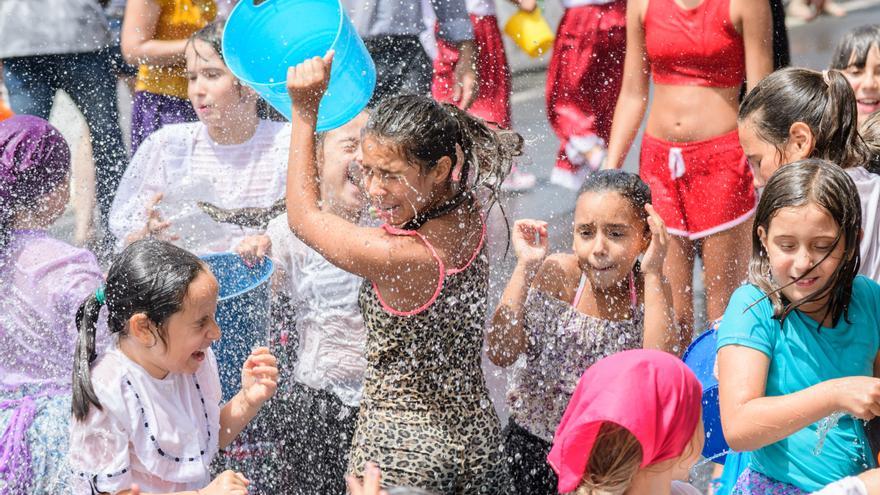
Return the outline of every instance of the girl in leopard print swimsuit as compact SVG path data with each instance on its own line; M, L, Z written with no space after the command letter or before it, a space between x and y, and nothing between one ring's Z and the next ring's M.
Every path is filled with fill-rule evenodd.
M441 494L506 493L499 422L488 395L480 365L484 317L487 311L488 261L485 252L483 211L492 205L494 188L502 182L515 156L521 153L522 137L510 131L494 131L456 107L419 96L405 96L384 100L371 114L361 143L363 184L378 215L386 223L380 228L361 227L319 209L317 177L313 148L318 105L328 82L332 54L304 62L289 71L287 87L294 104L287 195L288 221L293 233L332 263L365 279L359 300L367 331L365 387L348 470L360 476L368 460L379 464L385 484L421 487ZM476 193L487 185L489 201L482 202Z
M509 464L513 484L530 495L557 494L557 479L546 460L554 434L577 383L584 370L603 357L625 350L643 347L673 351L679 343L673 331L671 292L661 274L669 238L664 225L651 206L650 188L636 175L616 170L603 170L588 176L578 196L574 217L574 252L547 256L547 223L535 220L518 220L514 226L513 243L518 263L496 310L488 334L490 360L500 366L514 365L508 395L511 417L505 432L505 458Z

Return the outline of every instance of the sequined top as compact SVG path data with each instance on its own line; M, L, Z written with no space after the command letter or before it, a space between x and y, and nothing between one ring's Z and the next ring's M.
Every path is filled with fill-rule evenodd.
M600 319L581 313L575 309L581 290L572 305L535 289L530 288L524 308L524 329L528 337L527 351L513 365L507 397L512 419L532 434L548 442L552 442L554 434L579 379L586 369L598 360L618 352L642 347L644 308L634 304L633 319L614 321Z

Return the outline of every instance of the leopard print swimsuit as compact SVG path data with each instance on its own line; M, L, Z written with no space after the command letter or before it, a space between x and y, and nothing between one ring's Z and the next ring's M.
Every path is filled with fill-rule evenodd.
M505 494L499 421L489 397L481 367L484 322L488 303L488 261L482 239L469 263L460 269L446 269L429 242L416 232L384 227L392 234L417 236L426 244L439 264L440 274L437 290L429 302L412 312L398 312L385 304L375 285L365 282L361 289L359 301L367 330L365 389L352 446L349 471L361 475L367 461L375 461L382 470L383 482L389 485L418 487L442 494Z

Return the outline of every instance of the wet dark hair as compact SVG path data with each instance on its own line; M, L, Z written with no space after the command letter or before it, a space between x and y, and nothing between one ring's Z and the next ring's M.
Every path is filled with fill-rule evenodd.
M857 189L853 181L845 171L828 161L817 159L805 159L782 167L770 178L760 198L753 226L752 245L752 254L749 266L749 282L760 288L771 301L774 309L774 318L783 321L792 312L802 305L829 296L825 317L830 315L835 327L841 315L848 321L847 312L851 297L853 281L860 267L859 237L861 226L861 205ZM841 241L845 247L843 259L825 285L799 302L788 302L781 294L781 290L808 275L812 268L791 283L779 287L772 278L769 258L759 236L759 228L768 233L771 221L781 208L804 206L811 202L825 210L838 224L840 228L832 246L824 257L815 266L827 259Z
M424 171L432 169L442 157L449 157L455 169L457 162L456 146L460 147L463 153L460 182L462 186L453 197L442 204L430 207L418 214L403 227L415 231L429 220L447 214L466 200L473 200L475 192L481 187L489 190L487 209L495 203L500 186L509 173L514 158L522 154L523 138L514 131L492 129L481 119L472 116L452 104L438 102L425 96L405 95L382 100L372 111L364 132L392 145L411 163L419 166Z
M858 115L854 93L845 76L837 70L829 70L824 73L802 68L785 68L774 72L759 82L744 98L739 109L738 120L742 122L751 117L757 133L761 139L774 145L780 153L788 140L791 126L796 122L803 122L809 127L815 139L815 147L810 158L818 158L830 161L844 168L863 166L867 160L868 154L864 143L858 133Z
M123 336L128 334L128 321L134 314L143 313L157 326L156 338L167 346L167 330L163 325L169 317L180 310L190 284L199 274L208 270L207 266L195 255L170 243L153 239L147 239L133 242L119 256L110 268L104 290L104 303L107 308L109 332ZM76 324L79 332L74 356L72 406L74 416L79 420L85 420L91 405L102 408L91 383L90 366L97 356L95 350L95 336L99 314L102 305L94 293L83 302L76 314Z
M648 216L645 206L651 202L651 192L649 186L637 175L617 169L599 170L589 175L585 180L578 193L578 199L585 193L594 192L616 192L626 199L639 217L645 223L645 228L649 231Z
M875 111L866 118L861 125L859 131L868 151L868 159L866 163L865 168L875 174L880 173L880 111Z
M841 38L836 47L832 58L830 68L839 70L843 70L853 66L860 68L864 68L868 54L872 46L876 46L880 47L880 25L874 24L857 27L848 32Z
M225 25L225 20L222 19L208 24L191 35L186 44L186 48L192 45L194 53L204 61L207 57L199 52L195 40L201 41L209 45L226 64L222 49L222 36ZM262 98L258 96L257 103L257 114L260 119L269 120L280 122L287 120ZM239 81L241 85L245 84Z

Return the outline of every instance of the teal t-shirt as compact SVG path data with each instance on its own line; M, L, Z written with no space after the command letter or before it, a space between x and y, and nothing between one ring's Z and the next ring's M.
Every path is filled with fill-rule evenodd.
M780 396L793 393L830 379L852 376L871 376L880 341L880 285L861 275L854 280L848 324L842 316L836 327L817 329L817 323L798 311L791 312L782 324L773 318L773 307L768 298L748 308L765 294L754 285L743 285L732 296L717 333L717 349L730 345L739 345L757 350L767 355L770 359L765 396ZM784 439L753 452L749 468L771 478L794 485L808 492L815 491L832 482L861 472L875 464L865 437L862 421L845 414L827 435L819 456L813 454L818 442L817 422Z

